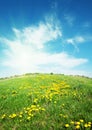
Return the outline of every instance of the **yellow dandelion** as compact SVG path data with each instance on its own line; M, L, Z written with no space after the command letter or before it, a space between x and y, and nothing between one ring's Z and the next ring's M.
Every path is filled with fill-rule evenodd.
M74 124L74 121L69 122L72 124Z
M45 108L41 108L42 111L45 111Z
M55 104L58 102L54 101L54 105Z
M20 113L19 117L22 118L22 115Z
M88 127L91 127L91 124L88 124Z
M26 110L28 110L26 111L30 110L29 106Z
M36 103L37 103L38 99L36 97L33 102Z
M76 125L75 129L76 127L76 129L80 129L80 125Z
M22 122L22 120L19 121Z
M82 119L80 119L80 122L83 123L85 121Z
M91 125L91 122L89 122L87 123Z
M13 114L8 116L11 118L14 118L18 115L15 114Z
M65 118L69 117L67 115L63 115L64 119Z
M79 125L80 125L80 122L77 122L74 124Z
M65 124L65 127L68 128L69 126L69 124Z
M29 116L28 115L27 120L30 120L32 118Z
M6 116L6 114L3 114L1 118L4 119Z
M20 114L23 114L23 112L20 112Z
M33 114L29 112L28 115L31 116Z
M84 127L87 128L88 126L87 122L85 125L84 123Z

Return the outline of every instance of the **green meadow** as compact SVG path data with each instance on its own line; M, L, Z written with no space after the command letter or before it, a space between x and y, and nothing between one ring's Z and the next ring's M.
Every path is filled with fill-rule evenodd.
M0 79L0 130L92 130L92 79L90 78L78 76L70 76L51 74L28 74L30 75L26 75L4 79Z

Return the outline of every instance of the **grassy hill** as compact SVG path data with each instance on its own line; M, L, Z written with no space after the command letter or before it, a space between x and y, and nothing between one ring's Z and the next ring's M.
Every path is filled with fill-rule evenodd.
M91 79L84 77L76 76L72 76L44 74L30 74L28 75L27 75L5 79L1 79L0 82L0 130L65 130L63 129L71 130L75 130L79 129L82 130L92 130L92 79Z

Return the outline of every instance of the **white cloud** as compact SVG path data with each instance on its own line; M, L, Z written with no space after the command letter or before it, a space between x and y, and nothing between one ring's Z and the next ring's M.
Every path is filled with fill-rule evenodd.
M73 38L69 38L65 41L67 41L67 43L73 44L77 43L76 44L85 42L85 41L84 37L80 36L76 36Z
M70 38L65 41L70 44L74 44L74 39L72 38Z
M85 42L85 39L81 36L76 36L75 39L76 44L77 43L81 43Z
M25 27L25 28L21 30L14 28L13 27L13 31L15 35L14 39L12 40L4 38L0 38L0 42L1 41L8 46L6 47L8 48L4 49L4 55L7 57L3 59L2 64L2 65L14 70L14 74L16 72L20 73L33 72L55 72L59 73L60 71L62 73L66 72L67 69L69 73L69 70L87 62L89 60L82 58L76 58L72 56L65 52L57 53L50 53L45 51L45 46L48 42L53 41L54 41L60 37L62 37L62 33L61 29L57 23L53 24L53 22L47 22L45 23L41 23L37 26L35 26ZM74 40L82 42L82 38L80 36L78 39L78 37ZM72 39L71 39L66 42L73 43Z
M71 44L74 46L77 51L79 51L78 44L85 42L85 41L84 37L80 36L74 36L76 37L66 39L66 43Z
M57 38L58 36L62 36L62 33L59 29L58 25L54 26L52 22L52 24L48 23L45 24L41 23L40 22L39 26L35 26L29 27L24 28L22 31L16 30L18 29L13 28L13 30L15 34L18 39L19 40L23 40L21 41L25 44L30 44L37 48L43 48L44 44L52 40L58 39Z

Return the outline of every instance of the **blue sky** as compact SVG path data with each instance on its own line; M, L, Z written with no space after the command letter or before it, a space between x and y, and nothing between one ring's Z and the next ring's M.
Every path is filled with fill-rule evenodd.
M91 52L92 48L92 0L0 0L0 77L11 76L11 75L20 74L31 72L35 72L50 73L50 72L59 73L79 75L83 75L87 76L92 77L92 56Z

